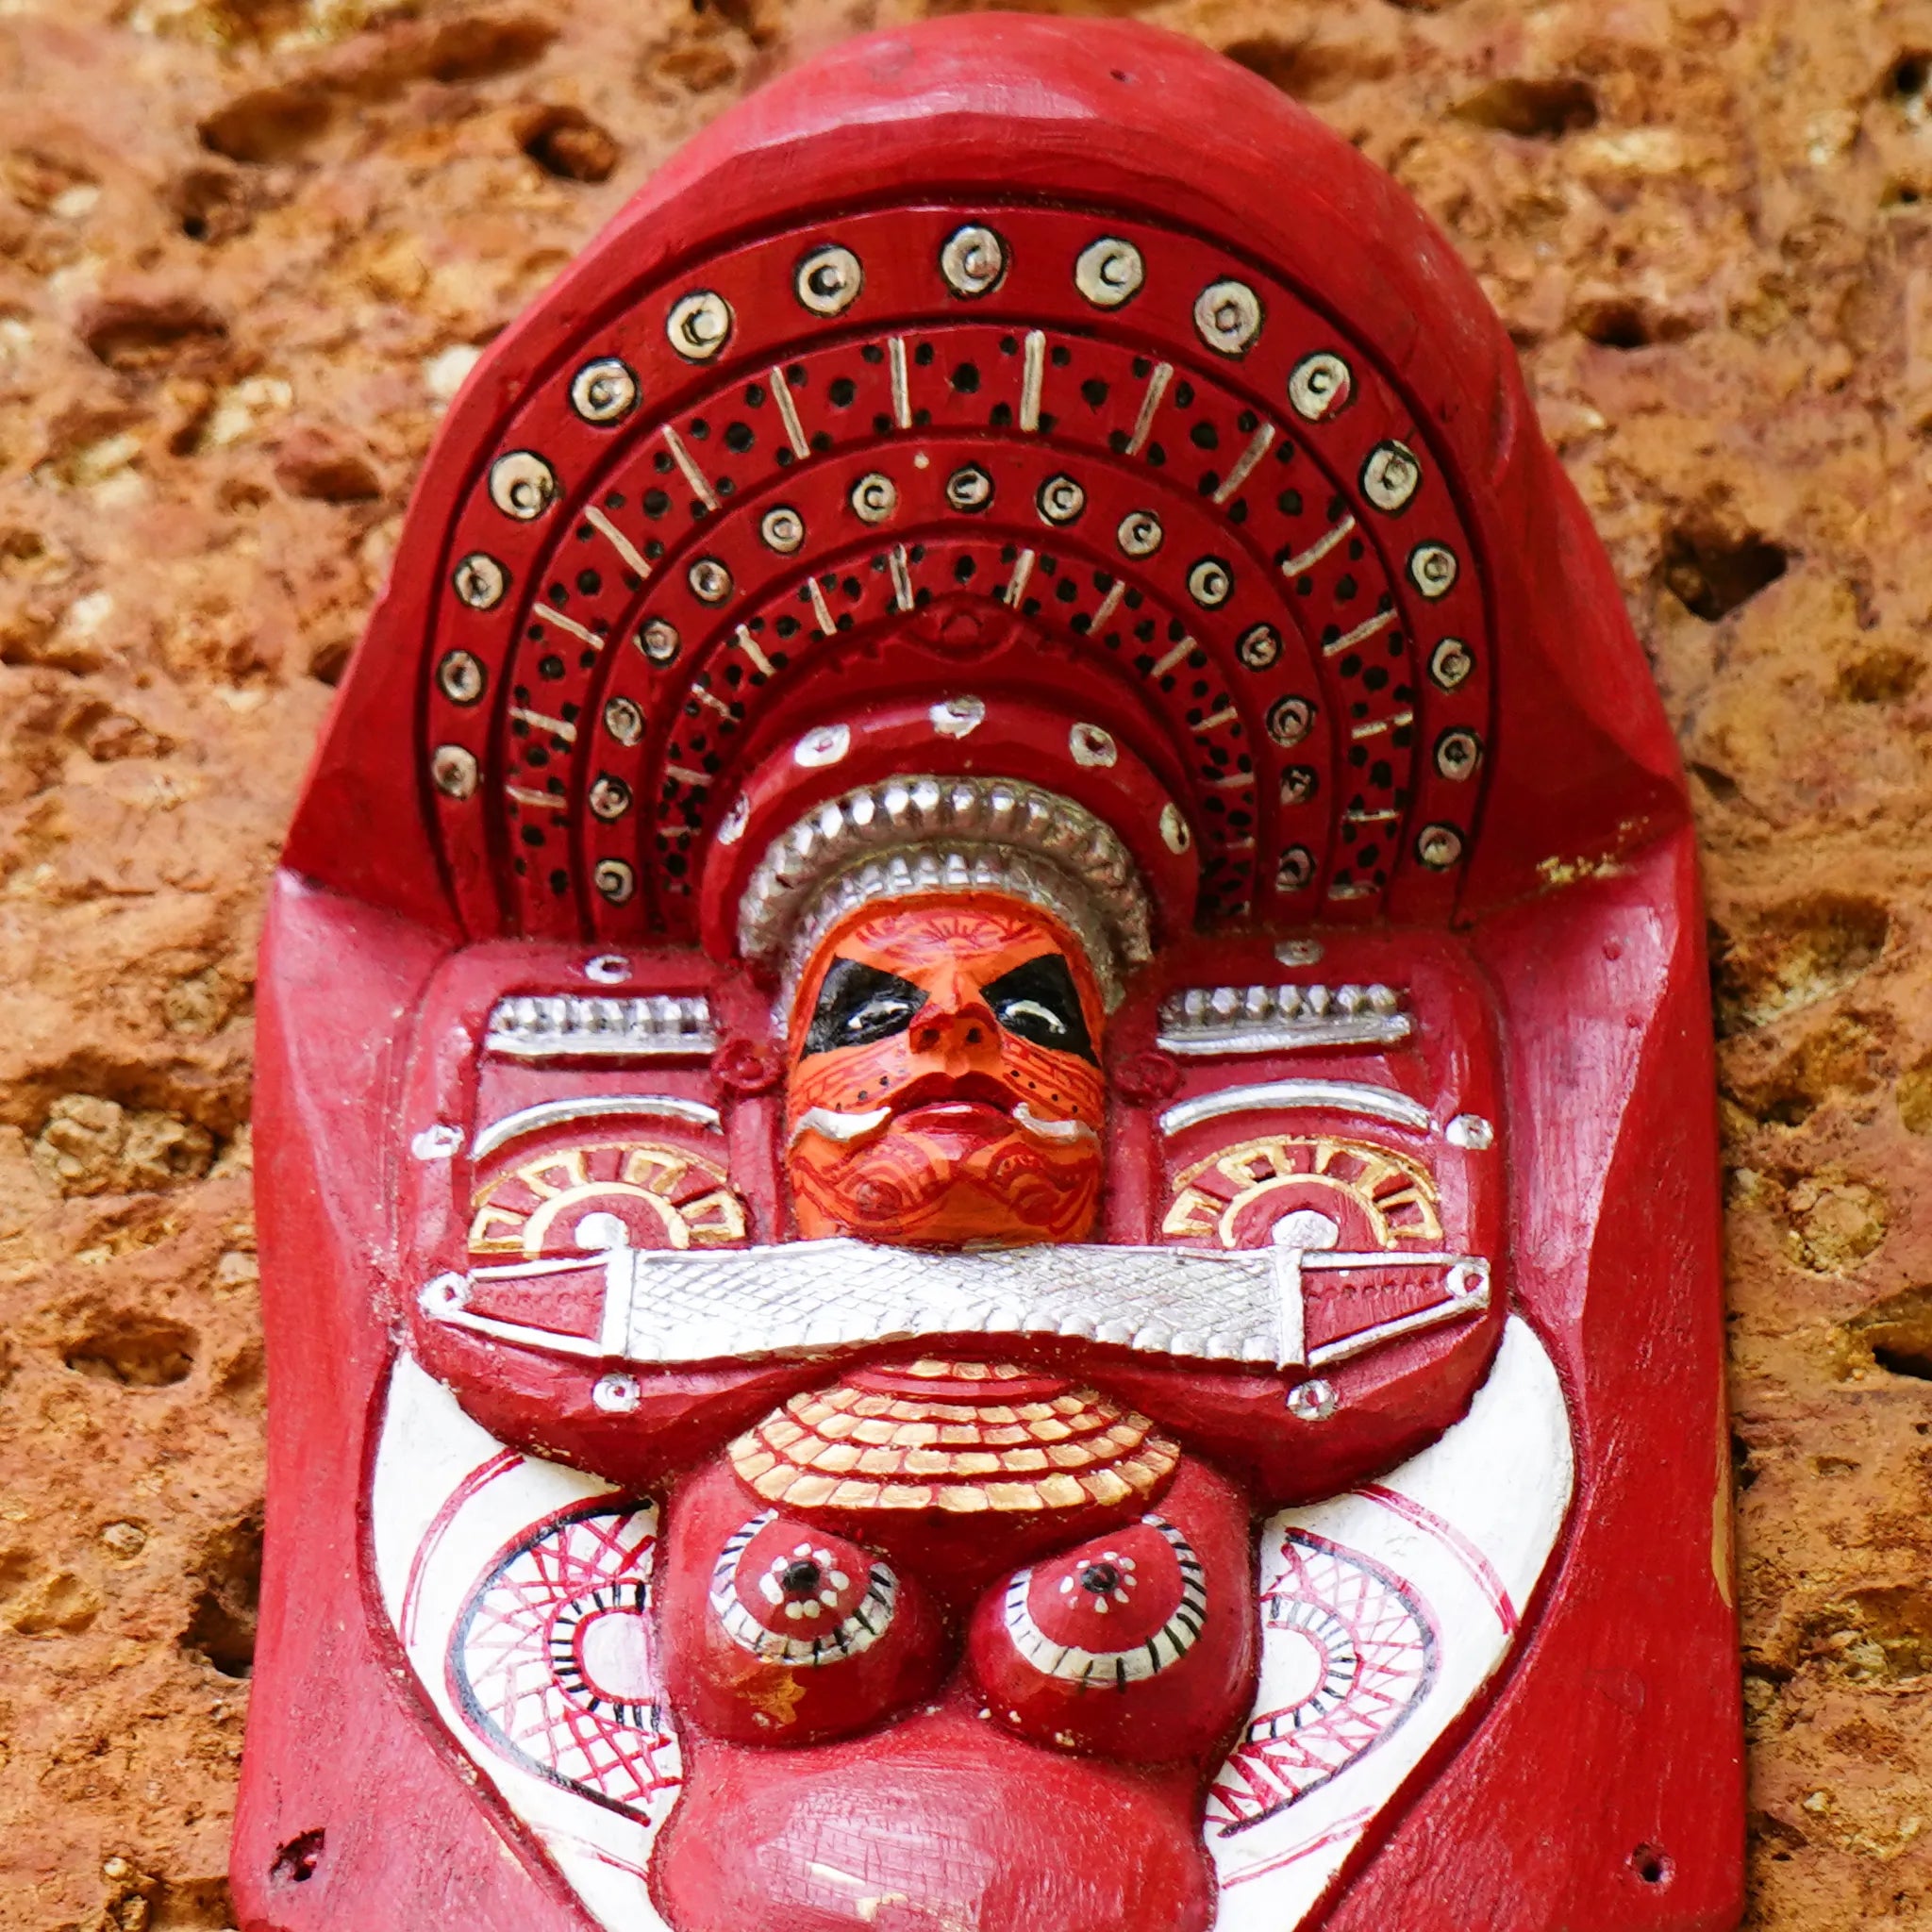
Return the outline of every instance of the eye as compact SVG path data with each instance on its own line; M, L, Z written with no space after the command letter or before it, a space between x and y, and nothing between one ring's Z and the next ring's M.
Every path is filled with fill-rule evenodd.
M877 1042L903 1031L927 997L921 988L894 974L844 957L835 958L823 982L800 1057Z
M1034 1044L1074 1055L1098 1064L1072 969L1063 955L1044 954L1008 972L984 989L985 999L1004 1030Z
M1024 1023L1030 1023L1057 1036L1066 1036L1069 1030L1066 1020L1038 1001L1030 999L1019 999L1003 1004L995 1009L997 1018L1011 1030L1026 1035L1029 1029Z
M901 997L887 995L871 999L844 1020L842 1030L851 1041L869 1041L889 1036L905 1025L915 1009L912 1003Z

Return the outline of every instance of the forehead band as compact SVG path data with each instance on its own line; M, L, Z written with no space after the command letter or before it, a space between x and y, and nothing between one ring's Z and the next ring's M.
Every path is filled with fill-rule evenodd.
M782 964L781 1024L805 966L827 931L867 904L939 892L999 894L1047 911L1074 934L1088 957L1109 1011L1120 1003L1125 973L1150 958L1148 896L1131 857L1110 827L1076 802L1014 778L909 776L856 789L814 809L771 843L746 889L740 908L739 949L748 959Z

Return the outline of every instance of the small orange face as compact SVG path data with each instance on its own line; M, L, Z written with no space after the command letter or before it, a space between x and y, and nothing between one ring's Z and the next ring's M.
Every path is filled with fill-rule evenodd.
M1051 916L1005 897L949 895L865 908L825 937L803 975L791 1022L793 1058L787 1091L788 1167L799 1225L808 1238L845 1233L882 1242L958 1247L1081 1240L1091 1229L1099 1198L1105 1084L1099 1062L1105 1008L1081 947Z

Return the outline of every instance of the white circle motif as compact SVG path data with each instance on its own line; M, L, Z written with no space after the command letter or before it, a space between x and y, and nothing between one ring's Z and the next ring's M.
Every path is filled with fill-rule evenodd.
M558 493L558 480L548 462L532 451L519 450L502 456L492 464L489 477L489 491L492 502L501 512L518 521L529 522L543 513Z
M1142 286L1145 271L1141 252L1132 243L1121 238L1106 237L1091 243L1078 256L1074 277L1079 293L1093 306L1104 308L1117 308L1131 299Z

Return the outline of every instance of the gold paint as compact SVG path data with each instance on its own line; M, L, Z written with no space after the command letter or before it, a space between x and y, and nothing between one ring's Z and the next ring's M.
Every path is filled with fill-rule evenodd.
M1047 1506L1058 1508L1067 1508L1082 1507L1088 1499L1078 1481L1071 1475L1060 1474L1044 1477L1037 1487L1043 1501Z
M1065 1422L1053 1418L1031 1424L1030 1433L1035 1441L1052 1442L1063 1441L1074 1433Z
M863 1417L875 1418L887 1414L891 1407L891 1398L875 1394L868 1394L858 1397L852 1405L853 1412Z
M867 1449L857 1457L857 1467L866 1474L883 1476L900 1474L905 1466L901 1452L884 1447L875 1446Z
M881 1488L877 1506L885 1508L920 1509L930 1506L934 1492L931 1487L920 1485L888 1484Z
M759 1496L766 1500L774 1502L782 1498L796 1476L796 1472L790 1464L778 1464L751 1481L751 1486Z
M542 1155L502 1174L476 1191L469 1236L470 1252L476 1257L515 1254L533 1258L543 1252L556 1221L606 1201L647 1202L672 1247L712 1246L743 1240L747 1225L742 1202L731 1187L725 1169L697 1155L669 1146L625 1141L587 1141ZM710 1186L680 1207L669 1197L687 1179ZM598 1155L615 1156L616 1178L599 1178L591 1169ZM527 1208L513 1197L522 1189L537 1203ZM597 1266L595 1257L586 1257L586 1266Z
M1045 1506L1040 1489L1032 1484L999 1482L986 1485L986 1494L992 1510L1012 1513L1034 1511Z
M829 1476L814 1474L799 1474L783 1492L784 1501L791 1507L805 1508L824 1505L838 1486Z
M986 1512L990 1506L984 1490L976 1486L950 1485L938 1490L936 1499L940 1507L949 1512L962 1514Z
M781 1414L768 1419L762 1426L761 1432L767 1444L775 1449L787 1448L806 1438L808 1432L790 1417Z
M1270 1135L1238 1142L1187 1167L1176 1177L1174 1193L1161 1226L1163 1233L1181 1240L1216 1241L1224 1248L1236 1246L1236 1222L1261 1196L1292 1186L1313 1185L1345 1194L1367 1215L1379 1246L1389 1250L1404 1240L1437 1245L1442 1233L1433 1175L1421 1160L1390 1148L1339 1138Z
M733 1454L732 1460L735 1471L743 1481L752 1482L777 1465L777 1458L768 1452L760 1450L748 1454Z
M859 1424L850 1414L833 1413L816 1425L816 1432L826 1439L840 1441L853 1437Z
M894 1425L874 1416L856 1424L851 1432L853 1440L876 1446L891 1442L895 1433Z
M927 1448L939 1439L939 1429L934 1424L917 1421L906 1422L892 1431L891 1441L894 1445L914 1449Z
M854 1468L860 1461L860 1453L856 1446L848 1442L826 1441L808 1458L809 1466L826 1473L841 1474Z
M876 1506L880 1492L879 1486L874 1483L847 1480L839 1484L832 1493L828 1507L842 1508L869 1508Z
M1044 1452L1053 1465L1062 1469L1080 1469L1091 1465L1095 1459L1094 1454L1089 1447L1077 1442L1055 1443Z
M1124 1501L1135 1491L1111 1470L1102 1469L1078 1478L1081 1487L1094 1503L1108 1505Z
M1046 1452L1037 1447L1008 1449L998 1457L1003 1470L1014 1472L1036 1472L1044 1470L1049 1466Z
M914 1447L905 1454L903 1465L905 1473L911 1475L929 1476L957 1474L953 1457L937 1449Z
M740 1688L747 1702L763 1714L769 1723L777 1727L789 1726L796 1721L797 1707L805 1694L805 1688L792 1671L780 1669L760 1684L752 1674L741 1680Z

